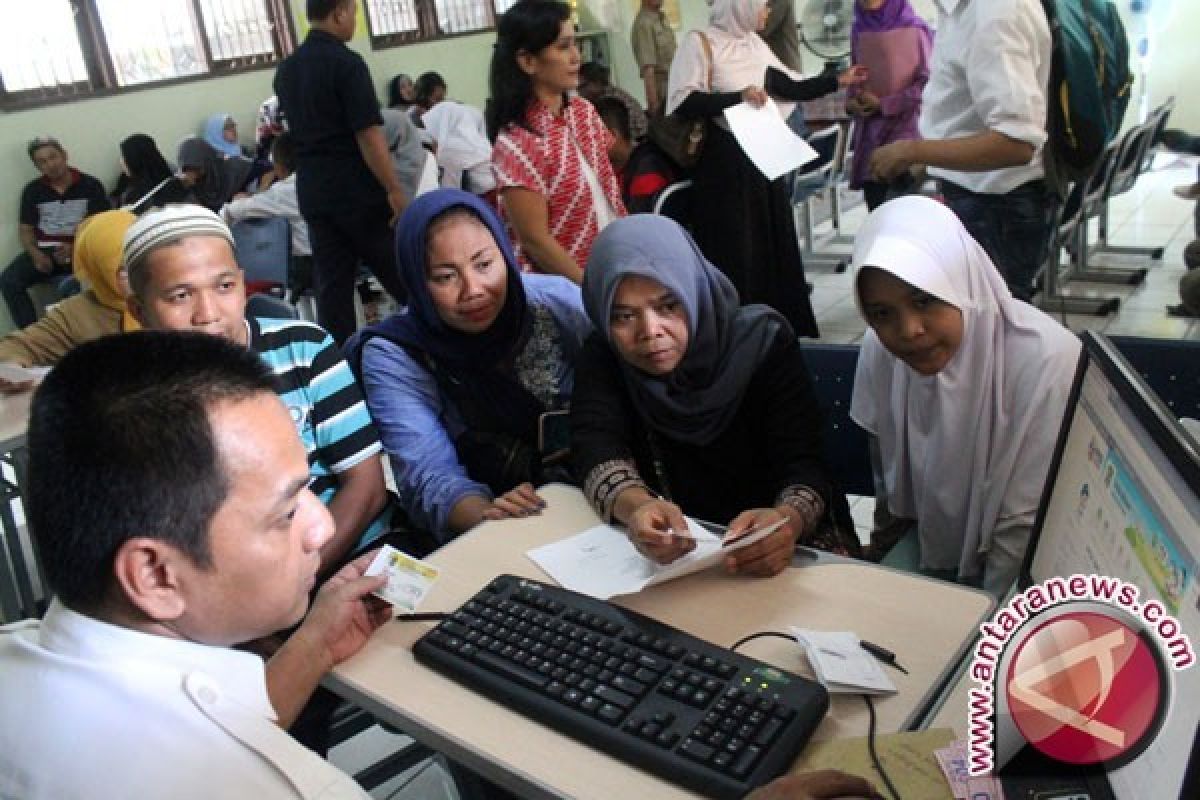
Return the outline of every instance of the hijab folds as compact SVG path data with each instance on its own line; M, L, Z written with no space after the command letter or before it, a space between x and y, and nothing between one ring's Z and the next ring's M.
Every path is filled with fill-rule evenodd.
M613 222L598 236L584 273L583 302L593 324L612 343L610 313L619 284L626 276L640 276L658 282L674 294L686 314L689 339L685 355L675 370L665 377L649 376L617 357L634 405L649 427L677 441L701 445L711 443L735 418L750 381L782 330L791 335L789 326L781 315L764 305L741 306L734 287L725 276L704 258L694 241L678 224L666 217L654 215L634 215Z
M122 247L125 234L138 218L128 210L112 210L99 213L85 219L78 229L74 244L73 257L73 270L76 277L89 287L100 305L122 314L121 331L126 332L138 330L140 326L128 311L125 296L119 288L117 275L122 263Z
M177 161L181 170L198 167L204 174L191 190L197 202L213 211L217 210L243 188L253 168L253 162L241 156L226 158L205 141L197 137L188 137L179 144Z
M852 265L881 269L959 309L963 317L963 335L957 352L937 375L923 376L887 351L873 330L866 331L858 364L850 416L879 441L887 501L894 515L917 520L923 567L958 570L960 577L979 575L996 528L1032 525L1081 349L1079 339L1042 312L1013 298L988 255L946 206L923 196L907 196L887 202L868 217L857 238Z
M422 145L419 132L408 113L389 108L381 111L384 122L383 129L394 171L408 197L413 197L428 153Z
M859 34L870 32L884 32L907 27L915 27L923 29L932 36L928 26L922 18L918 16L908 0L885 0L882 6L875 10L866 10L857 0L854 4L854 18L851 30L852 39L856 40Z

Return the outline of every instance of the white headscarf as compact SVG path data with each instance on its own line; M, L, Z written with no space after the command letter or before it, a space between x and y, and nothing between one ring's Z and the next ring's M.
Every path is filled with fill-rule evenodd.
M712 0L708 25L704 32L708 39L713 53L712 86L708 85L709 66L707 56L697 35L689 35L685 37L671 65L668 81L667 113L673 113L694 90L715 93L739 91L749 86L762 87L767 67L772 66L799 80L802 75L789 69L774 54L757 32L758 13L767 0ZM784 119L793 111L794 103L776 101Z
M905 282L957 307L962 312L964 331L958 351L938 375L922 376L886 350L872 329L865 334L853 390L851 417L879 440L887 501L893 514L917 520L923 568L955 569L964 577L979 575L996 529L1031 525L1039 502L1081 350L1079 339L1042 312L1013 298L991 260L949 209L927 197L909 196L887 202L868 217L858 235L852 261L856 270L868 266L886 270Z

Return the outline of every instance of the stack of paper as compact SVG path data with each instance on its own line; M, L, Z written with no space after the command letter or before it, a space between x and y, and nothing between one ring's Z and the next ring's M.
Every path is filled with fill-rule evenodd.
M969 775L966 743L962 740L956 740L946 747L934 751L934 755L945 776L955 800L1004 800L1005 796L1000 781L992 774L980 776Z
M896 687L883 671L878 661L860 646L860 638L852 632L826 632L809 630L793 627L791 631L801 645L805 647L808 659L818 679L831 693L886 694L897 692Z
M566 539L531 550L527 554L545 573L563 587L600 599L637 592L646 587L717 565L730 553L758 541L776 530L782 521L743 536L723 547L721 538L688 518L689 533L696 541L695 549L668 565L661 565L641 555L635 548L624 531L609 525L600 525Z

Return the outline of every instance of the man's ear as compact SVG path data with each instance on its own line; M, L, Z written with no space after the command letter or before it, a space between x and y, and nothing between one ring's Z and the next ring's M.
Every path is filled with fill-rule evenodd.
M126 306L130 313L144 329L150 329L151 327L147 322L145 315L145 306L139 297L135 294L131 294L126 297Z
M516 51L516 63L519 69L530 77L536 72L537 64L537 59L535 55L524 49Z
M164 540L136 536L124 542L118 549L113 561L114 579L126 601L155 622L170 622L182 616L188 608L181 583L181 570L190 564L190 558Z

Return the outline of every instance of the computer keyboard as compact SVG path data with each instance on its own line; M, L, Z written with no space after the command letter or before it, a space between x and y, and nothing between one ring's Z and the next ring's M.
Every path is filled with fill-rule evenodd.
M493 581L414 645L415 659L498 702L607 753L702 794L718 798L737 798L786 771L824 716L830 702L822 685L712 644L643 615L562 588L504 574Z

